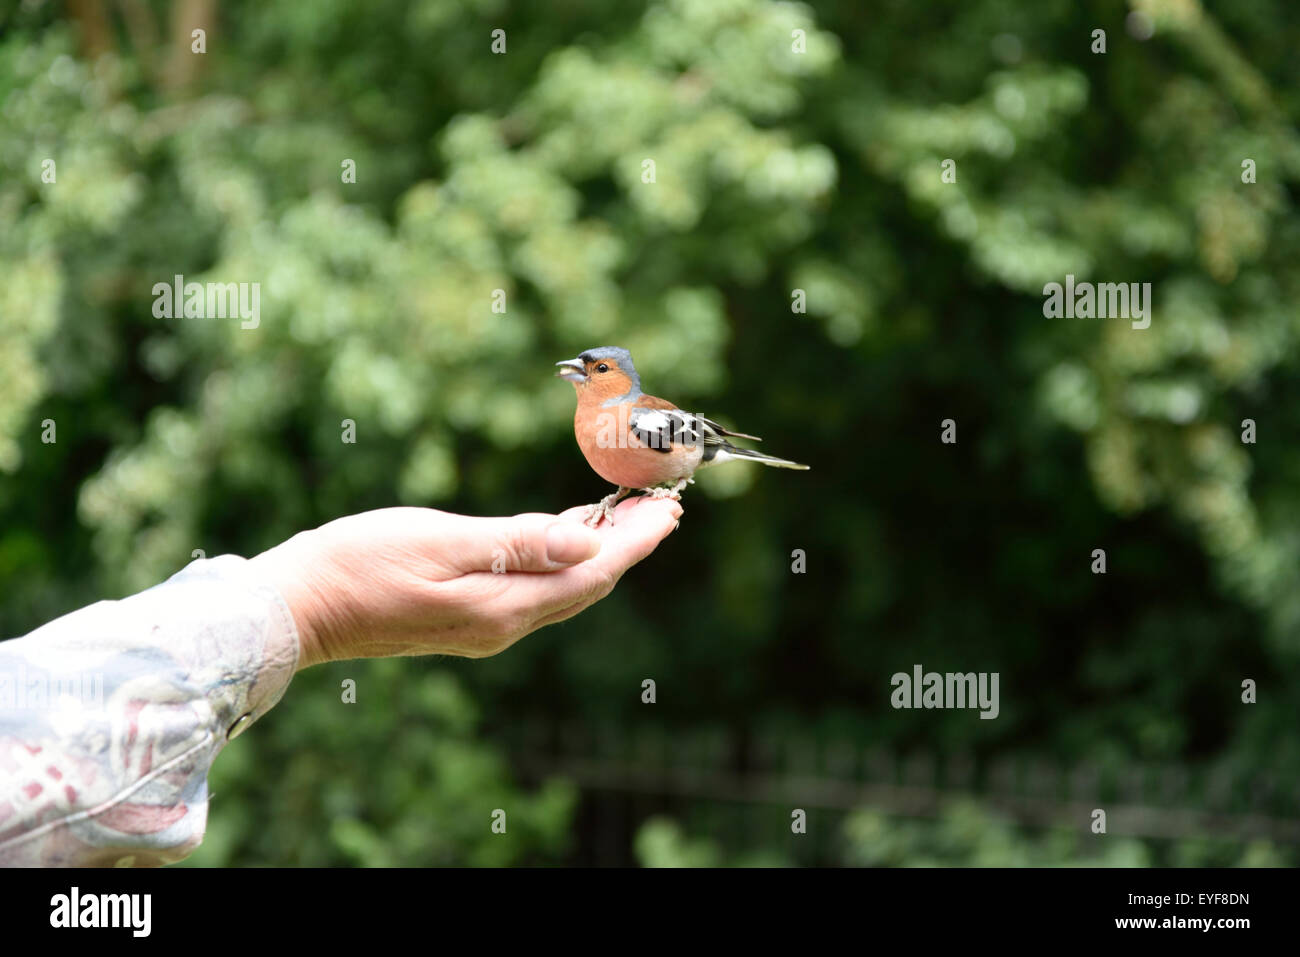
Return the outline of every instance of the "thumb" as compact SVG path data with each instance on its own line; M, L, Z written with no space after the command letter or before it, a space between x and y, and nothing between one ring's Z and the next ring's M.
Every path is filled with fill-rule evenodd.
M546 572L555 571L592 558L600 551L601 539L595 531L577 522L562 520L554 515L531 513L505 518L475 519L458 558L462 571L515 572Z

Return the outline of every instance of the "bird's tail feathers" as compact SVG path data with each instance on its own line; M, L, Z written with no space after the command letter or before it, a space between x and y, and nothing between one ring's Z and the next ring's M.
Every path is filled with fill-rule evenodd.
M779 458L747 449L732 446L719 452L717 456L717 461L724 461L728 459L743 459L774 467L801 470L808 470L810 466Z

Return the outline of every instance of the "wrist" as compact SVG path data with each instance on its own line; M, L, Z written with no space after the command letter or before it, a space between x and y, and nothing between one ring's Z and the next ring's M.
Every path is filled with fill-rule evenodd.
M331 660L322 645L323 620L322 609L323 605L318 590L312 583L312 568L320 563L312 532L303 532L249 560L252 572L277 590L291 612L297 632L299 645L298 671Z

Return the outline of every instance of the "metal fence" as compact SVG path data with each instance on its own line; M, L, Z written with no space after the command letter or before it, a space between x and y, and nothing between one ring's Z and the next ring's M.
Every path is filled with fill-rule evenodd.
M1108 833L1153 840L1209 839L1239 843L1261 840L1279 844L1300 844L1300 779L1226 762L1197 765L1144 765L1110 768L1084 763L1070 765L1032 754L983 758L970 754L896 753L847 740L735 732L718 729L675 731L652 726L632 729L611 725L558 724L545 718L519 724L501 740L521 781L536 781L558 775L573 781L585 794L579 823L594 837L586 854L590 863L630 863L630 840L640 822L658 812L710 820L710 833L725 845L743 848L761 830L771 838L774 826L789 834L789 809L803 808L817 824L795 847L802 863L836 863L841 820L853 809L866 808L906 818L934 817L951 801L969 798L1023 828L1088 829L1093 808L1106 810Z

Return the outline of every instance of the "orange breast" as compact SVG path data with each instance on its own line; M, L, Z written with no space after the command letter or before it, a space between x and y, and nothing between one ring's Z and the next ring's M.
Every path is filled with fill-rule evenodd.
M702 456L702 448L674 447L667 452L650 448L631 431L628 421L630 406L624 405L607 408L585 409L580 405L575 416L575 435L582 452L594 471L607 481L618 486L633 488L644 488L692 476Z

